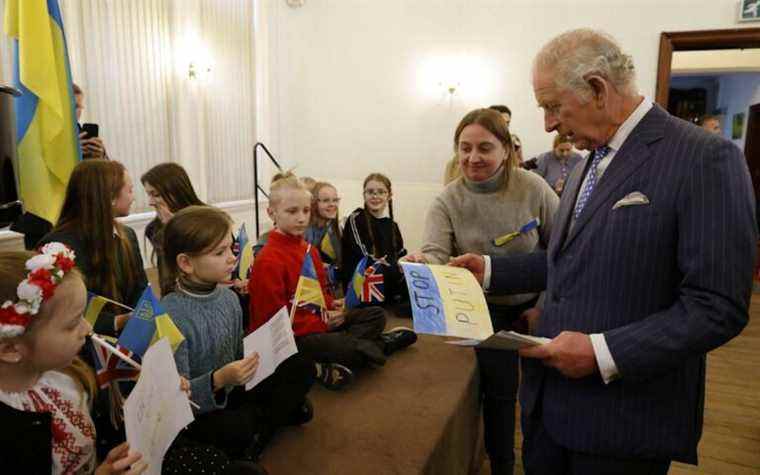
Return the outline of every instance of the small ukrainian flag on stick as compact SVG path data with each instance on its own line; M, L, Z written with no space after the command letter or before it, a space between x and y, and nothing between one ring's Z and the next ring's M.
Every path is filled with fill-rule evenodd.
M495 246L499 247L503 246L507 244L520 235L525 234L529 232L534 229L538 228L540 224L539 218L533 218L533 219L521 227L518 231L509 233L497 238L492 241Z

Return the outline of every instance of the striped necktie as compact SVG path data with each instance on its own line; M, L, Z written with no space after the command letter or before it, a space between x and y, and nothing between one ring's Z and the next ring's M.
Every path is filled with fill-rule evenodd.
M584 187L579 198L574 211L574 218L577 220L581 212L589 199L598 180L597 171L598 166L602 159L608 155L611 149L607 146L603 146L594 150L592 156L593 156L591 165L588 174L585 186Z

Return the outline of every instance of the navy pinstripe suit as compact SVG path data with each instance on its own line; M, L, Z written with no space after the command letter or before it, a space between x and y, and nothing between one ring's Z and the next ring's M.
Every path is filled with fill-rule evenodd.
M603 333L621 378L605 386L598 374L579 379L569 379L538 361L525 359L520 399L526 415L540 408L544 426L555 442L573 451L631 458L668 459L697 463L696 449L702 429L706 353L736 336L747 323L757 235L754 213L755 199L745 160L738 148L728 141L706 133L654 106L626 139L569 233L571 214L588 162L576 167L563 194L547 252L492 259L491 289L514 293L546 288L546 303L536 334L553 338L563 330ZM650 204L612 208L616 202L635 190L647 196Z

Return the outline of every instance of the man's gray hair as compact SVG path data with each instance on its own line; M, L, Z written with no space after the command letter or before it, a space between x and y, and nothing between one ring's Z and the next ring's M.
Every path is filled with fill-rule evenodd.
M590 29L576 29L564 33L554 38L541 49L534 61L533 73L551 71L553 75L556 87L561 90L569 90L575 92L581 100L589 101L592 90L586 79L590 74L596 74L607 79L619 93L628 96L636 95L635 72L632 56L624 53L614 39L606 33Z

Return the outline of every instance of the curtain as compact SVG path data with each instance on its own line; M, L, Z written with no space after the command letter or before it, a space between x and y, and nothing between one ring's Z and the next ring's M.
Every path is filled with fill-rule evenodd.
M148 210L147 199L139 183L140 176L152 166L165 161L178 162L186 168L201 198L212 204L252 198L252 148L255 141L255 109L253 0L60 0L74 81L84 90L85 106L82 122L98 122L109 157L125 164L135 184L135 203L132 213ZM3 34L0 40L0 81L8 83L11 79L10 40ZM6 1L0 0L1 13Z

